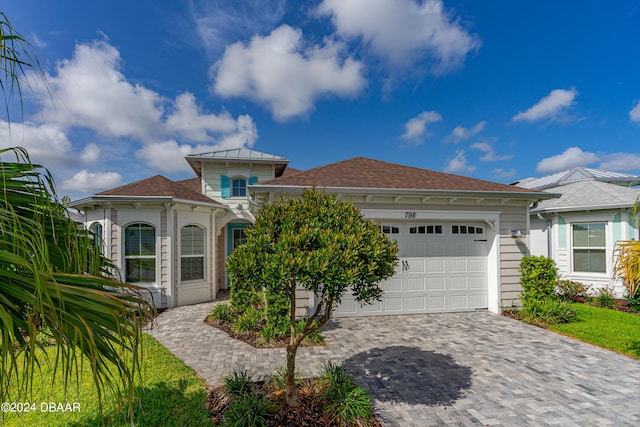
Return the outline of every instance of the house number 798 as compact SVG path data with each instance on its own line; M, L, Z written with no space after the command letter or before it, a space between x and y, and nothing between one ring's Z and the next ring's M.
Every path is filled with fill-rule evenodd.
M416 218L416 212L414 211L406 211L405 214L405 218L410 219Z

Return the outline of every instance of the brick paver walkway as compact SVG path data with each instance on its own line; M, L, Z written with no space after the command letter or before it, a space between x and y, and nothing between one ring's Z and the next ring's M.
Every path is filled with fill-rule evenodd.
M623 356L504 317L485 312L462 313L337 319L330 322L322 334L327 343L324 347L301 348L298 353L297 365L303 376L314 375L326 361L340 362L349 368L359 384L367 387L373 393L380 417L386 426L486 425L504 426L640 426L640 361ZM211 385L220 384L221 378L234 370L245 369L253 373L255 379L262 379L285 363L284 349L257 349L228 337L225 333L202 322L214 303L207 303L168 310L159 316L151 333L166 347L190 366Z

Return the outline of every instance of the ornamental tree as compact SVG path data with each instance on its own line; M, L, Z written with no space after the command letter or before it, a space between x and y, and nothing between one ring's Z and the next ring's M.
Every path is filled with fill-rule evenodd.
M286 200L264 206L257 217L254 225L246 230L246 243L234 250L227 262L232 287L244 287L255 290L265 289L265 294L285 295L288 301L288 320L290 337L286 350L287 355L285 380L287 405L294 406L298 403L298 391L294 379L297 349L306 336L316 331L330 319L333 310L346 292L351 292L359 303L366 304L380 299L383 292L378 283L394 274L398 250L396 242L389 240L371 220L364 219L360 211L349 202L341 201L334 195L313 189L305 190L301 198ZM296 329L296 289L303 289L315 295L315 307L311 307L310 316L304 320L304 327Z

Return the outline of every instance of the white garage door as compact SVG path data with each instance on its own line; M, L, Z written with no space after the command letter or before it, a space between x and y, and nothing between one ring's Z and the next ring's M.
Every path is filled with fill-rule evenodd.
M399 259L395 275L381 284L384 294L381 301L362 306L348 293L343 297L342 302L333 312L336 317L451 312L488 308L487 267L488 242L486 224L481 222L437 222L383 223L380 228L390 237L397 240L399 247Z

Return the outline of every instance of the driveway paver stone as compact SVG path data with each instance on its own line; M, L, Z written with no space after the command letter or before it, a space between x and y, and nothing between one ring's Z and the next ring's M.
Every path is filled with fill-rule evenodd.
M297 366L303 377L316 375L327 361L342 363L353 373L357 383L368 388L374 397L380 418L386 426L608 426L640 426L640 361L629 358L552 332L487 312L467 312L438 314L331 319L322 332L326 346L299 348ZM226 333L203 323L215 302L170 309L159 315L149 333L212 385L220 385L222 378L235 370L244 369L254 374L254 380L263 379L285 363L285 349L258 349L231 338Z

